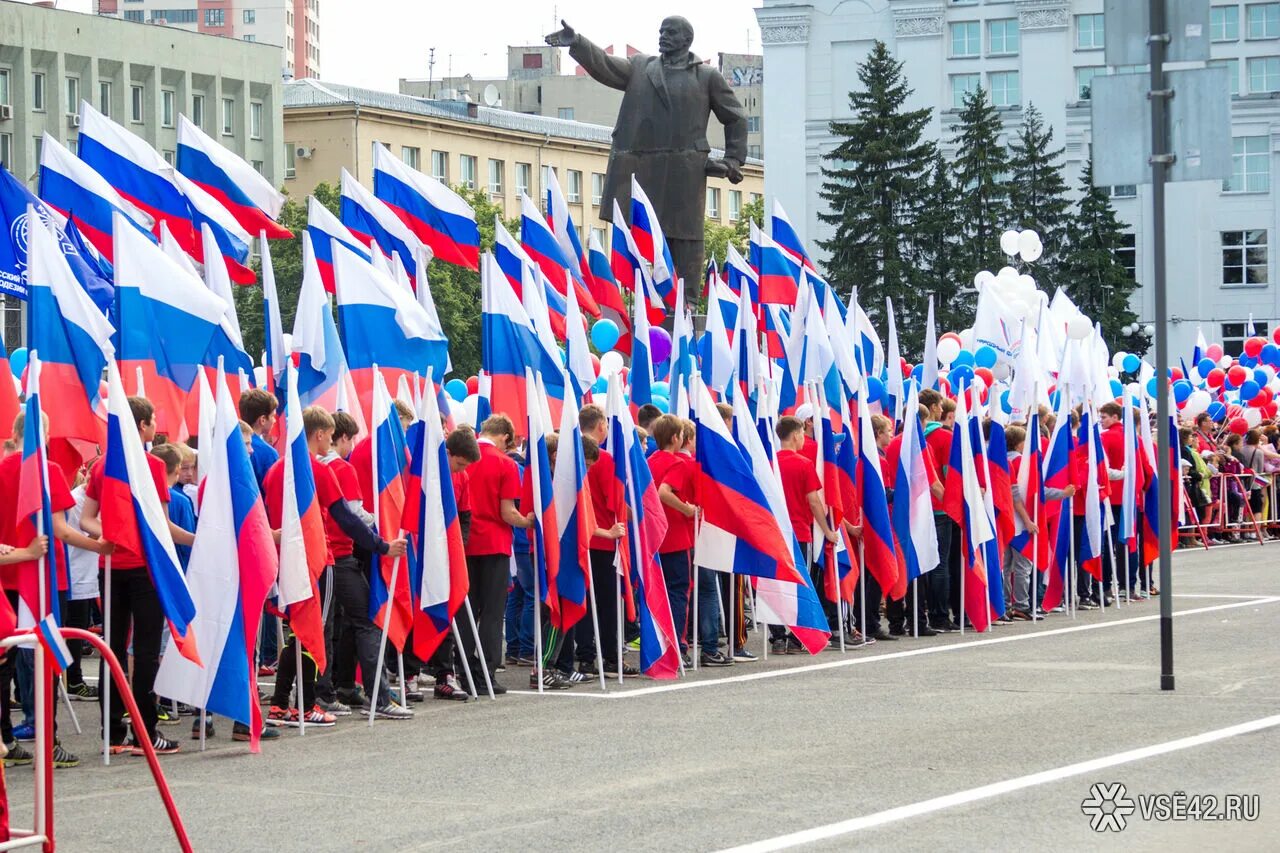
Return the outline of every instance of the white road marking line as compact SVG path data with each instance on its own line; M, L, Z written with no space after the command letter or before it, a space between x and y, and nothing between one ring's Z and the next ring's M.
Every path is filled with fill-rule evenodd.
M666 683L637 689L608 693L563 691L545 692L540 695L605 700L626 699L674 691L694 689L733 683L739 683L874 663L882 661L986 647L994 645L1155 621L1161 617L1156 613L1111 621L1067 626L1060 628L972 641L966 640L898 652L861 657L845 658L787 668L712 679ZM1280 596L1257 596L1242 601L1175 611L1173 616L1180 617L1280 602ZM512 690L507 693L538 695L536 691Z
M1225 594L1193 593L1176 593L1171 597L1176 598L1201 599L1218 599L1241 600L1255 600L1266 597L1266 594Z
M1280 714L1203 733L1126 751L957 792L847 820L746 844L726 850L721 853L765 853L787 849L852 833L1041 785L1095 772L1112 767L1191 748L1245 734L1280 726Z

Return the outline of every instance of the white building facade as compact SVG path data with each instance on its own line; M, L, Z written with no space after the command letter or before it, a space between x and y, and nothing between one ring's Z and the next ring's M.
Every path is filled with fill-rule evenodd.
M851 118L848 93L861 87L856 71L878 39L901 61L914 94L908 106L934 108L929 132L947 155L962 96L980 85L990 93L1010 135L1022 124L1024 107L1034 104L1054 130L1056 147L1064 147L1067 182L1075 190L1092 145L1089 88L1093 75L1144 70L1107 68L1103 53L1105 26L1102 0L814 0L808 3L767 0L757 12L764 50L765 145L771 154L765 194L780 201L811 243L831 237L832 229L819 221L822 157L837 145L828 122ZM1261 332L1280 320L1279 266L1280 225L1272 183L1280 137L1280 2L1214 2L1210 23L1212 64L1226 65L1233 75L1230 93L1234 174L1230 181L1174 184L1168 191L1168 271L1172 353L1189 355L1199 325L1208 339L1239 347L1251 314ZM1152 281L1150 187L1112 187L1113 203L1130 236L1120 258L1142 284ZM1144 323L1154 318L1154 295L1148 286L1135 293L1135 309Z

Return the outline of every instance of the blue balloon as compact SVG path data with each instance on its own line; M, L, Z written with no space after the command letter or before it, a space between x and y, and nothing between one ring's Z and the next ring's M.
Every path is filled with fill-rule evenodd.
M1271 343L1264 345L1259 355L1259 360L1264 364L1273 366L1277 366L1277 362L1280 361L1280 348Z
M867 386L868 402L876 402L883 399L885 392L885 387L883 382L879 379L875 377L867 377Z
M1250 356L1246 353L1242 353L1238 358L1239 365L1249 368L1257 366L1258 360L1254 357Z
M984 345L978 348L974 355L974 361L978 367L982 367L990 369L994 367L997 361L997 354L992 347Z
M975 363L975 358L973 353L963 349L955 358L952 363L952 368L961 367L973 367Z
M1268 385L1270 378L1265 370L1256 367L1253 372L1253 378L1260 388Z
M1226 418L1227 410L1226 405L1219 401L1214 401L1209 406L1206 411L1215 422L1221 422Z
M669 412L669 401L667 397L661 396L653 396L651 402L664 414Z
M910 373L912 379L916 380L917 383L921 383L923 374L923 364L917 364L912 368L911 375Z
M668 382L662 381L652 383L651 392L654 396L661 396L669 399L670 395L670 386Z
M604 376L600 376L595 381L591 389L594 394L607 394L608 388L608 378Z
M602 319L595 322L591 329L590 336L593 344L599 352L604 353L612 350L619 340L620 332L616 323L608 319Z
M1250 401L1257 396L1260 390L1260 385L1251 379L1245 381L1241 386L1239 391L1241 400L1244 402Z
M25 347L19 347L10 354L9 359L11 370L14 376L20 378L25 370L28 362L28 349Z
M1123 384L1118 380L1110 380L1110 386L1113 397L1120 398L1123 393Z
M444 387L446 391L453 400L460 402L464 401L468 395L468 389L465 381L458 378L454 378L446 382Z
M1141 367L1141 358L1138 356L1129 352L1122 361L1122 368L1124 372L1133 374L1138 372Z
M962 387L967 387L972 381L974 377L974 373L971 367L964 365L957 367L953 361L953 365L947 377L953 389L958 389Z
M1001 392L999 400L1001 408L1005 413L1012 413L1012 407L1010 401L1010 390L1006 390Z
M1158 384L1157 377L1151 377L1146 385L1146 392L1149 397L1154 398L1158 398Z
M1213 359L1205 357L1200 359L1196 366L1197 370L1202 377L1207 376L1207 374L1217 366Z
M1184 402L1190 396L1194 389L1190 382L1186 380L1178 380L1173 383L1173 389L1175 400L1180 403Z

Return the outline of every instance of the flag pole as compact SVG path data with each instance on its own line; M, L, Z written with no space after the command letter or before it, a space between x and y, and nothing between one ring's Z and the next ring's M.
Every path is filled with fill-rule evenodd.
M544 691L544 667L543 660L544 646L542 638L541 599L541 588L539 582L538 548L536 544L531 555L534 597L533 608L535 634L534 638L535 656L534 664L537 681L537 692L541 695ZM538 528L529 528L532 535L531 541L536 541L540 536ZM532 460L528 460L528 464L532 464ZM545 550L545 542L541 545Z
M617 572L615 567L615 577L617 593L618 611L618 616L616 620L617 636L617 653L618 681L620 686L624 683L623 664L625 651L623 625L625 617L625 600L623 596L621 573Z
M963 638L966 615L965 610L965 577L968 571L967 560L968 543L966 541L963 526L958 524L957 531L961 537L961 558L960 587L958 620L960 637Z
M691 572L693 580L693 603L692 618L686 620L686 625L691 621L693 626L692 637L692 653L691 658L694 672L698 672L700 655L699 650L700 629L699 608L699 588L700 572L696 566L691 565ZM677 635L683 635L685 626L677 626ZM686 617L691 616L687 612Z
M397 661L399 685L401 693L401 698L406 709L409 707L408 688L405 681L404 660L403 651L398 649L397 657Z
M104 766L110 766L110 712L112 681L110 671L105 661L100 661L100 693L103 699L103 719L102 723L103 741L103 756ZM109 646L112 638L112 553L105 556L103 579L104 587L104 640Z
M602 692L606 690L606 680L603 667L602 646L598 614L598 597L593 575L590 571L590 558L589 556L587 578L590 585L590 610L595 643L597 674Z
M202 708L200 710L200 751L202 752L206 750L206 739L207 715L206 709Z
M369 712L369 726L372 726L376 715L377 699L379 693L386 655L386 649L390 623L393 617L395 602L395 591L397 586L401 557L397 556L393 560L386 612L380 638L378 656L372 695L368 697L370 707ZM379 571L378 560L378 555L374 554L373 572ZM298 703L301 704L301 696Z
M918 577L912 580L912 598L911 611L912 633L913 637L918 639L919 635L918 586Z
M451 627L454 637L456 648L463 650L463 664L462 668L464 672L472 699L478 699L478 693L476 689L475 681L469 665L466 665L465 658L465 646L463 645L461 635L457 625L456 617L451 619Z
M865 547L863 537L860 535L858 543L858 553L860 568L859 586L860 598L860 617L859 621L863 638L864 647L867 641L866 630L866 593L865 582L866 578L865 557ZM842 651L844 651L844 627L842 622L840 626ZM863 533L867 533L865 526L865 513L863 517L864 527Z
M299 715L299 736L305 735L305 715L310 710L304 708L304 685L303 666L304 666L302 644L295 630L294 634L296 665L297 672L295 681L297 690L296 703ZM370 698L371 712L376 703ZM384 641L386 636L384 631ZM375 697L377 692L375 687Z
M83 734L77 715L72 707L66 687L66 684L63 677L59 677L57 680L59 691L62 696L64 704L75 728L77 735Z
M473 609L468 595L464 600L477 655L490 699L497 701L493 690L491 678L480 639ZM469 663L464 660L468 667Z

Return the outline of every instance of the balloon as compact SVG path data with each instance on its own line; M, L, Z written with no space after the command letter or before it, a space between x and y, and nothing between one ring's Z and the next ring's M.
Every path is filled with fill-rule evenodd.
M461 403L461 421L479 426L475 423L478 415L479 395L473 394L466 397Z
M595 381L591 389L592 393L596 395L602 395L607 394L608 388L608 376L600 375Z
M1239 391L1241 402L1252 400L1261 390L1259 385L1250 378L1241 384Z
M1260 388L1265 387L1269 384L1271 377L1264 368L1255 368L1251 373L1251 378Z
M652 383L651 392L654 396L661 396L670 399L670 386L668 382L662 381Z
M1034 262L1040 258L1043 252L1043 247L1038 240L1034 244L1020 249L1020 253L1024 261L1029 262Z
M1169 373L1171 381L1181 380L1185 378L1181 368L1174 367L1170 369Z
M1257 427L1261 421L1261 412L1254 408L1249 408L1243 412L1242 417L1249 428Z
M885 394L885 386L877 377L867 377L867 388L868 402L874 402L882 400Z
M1112 355L1112 366L1118 369L1123 369L1124 358L1129 354L1123 351L1118 351Z
M1218 366L1225 370L1234 364L1234 359L1228 355L1223 355L1218 360Z
M622 355L612 350L601 356L601 371L600 375L606 377L611 376L621 370L624 364Z
M1185 380L1178 380L1173 383L1173 388L1175 400L1180 403L1185 402L1190 396L1193 390L1191 383Z
M963 349L973 349L973 332L972 328L962 330L959 334L961 344Z
M653 380L664 380L669 377L671 361L664 361L654 365L652 375Z
M25 370L28 362L28 349L25 347L19 347L12 352L9 357L10 368L14 376L20 378Z
M1000 238L1000 246L1003 253L1010 256L1017 254L1019 250L1019 232L1011 230L1004 232Z
M612 350L619 340L620 334L619 328L613 320L601 319L593 324L590 335L592 344L602 353Z
M1083 340L1088 337L1092 333L1093 327L1088 317L1082 314L1072 317L1067 323L1067 334L1069 338L1076 340Z
M1256 407L1262 408L1272 402L1274 396L1270 389L1265 387L1260 389L1259 393L1250 399L1250 404Z
M597 376L599 374L600 366L600 358L594 353L589 353L589 358L592 365L593 371Z
M1257 362L1256 358L1244 353L1242 353L1239 357L1238 361L1240 365L1249 368L1256 366Z
M1126 373L1135 374L1139 372L1142 363L1140 357L1134 354L1128 353L1123 361L1122 368Z
M467 390L469 394L474 394L478 393L479 385L479 377L474 375L466 379L465 384Z
M1002 362L998 362L992 369L992 373L995 380L1002 381L1008 379L1011 374L1011 368L1009 364Z
M949 333L939 338L936 351L939 362L944 365L950 365L961 351L959 337Z
M1272 333L1272 340L1278 345L1280 345L1280 326L1277 326Z
M1258 357L1262 363L1275 367L1280 365L1280 346L1268 343L1262 349Z
M1007 414L1012 412L1012 406L1010 402L1010 390L1006 390L1001 393L999 398L1001 409Z
M923 363L918 365L914 366L910 372L910 378L915 380L918 383L922 382L923 370Z
M253 373L255 386L261 388L265 388L267 381L266 368L260 365L253 368Z
M993 368L997 361L997 354L992 347L983 345L979 347L974 354L974 361L979 367L988 368Z
M1245 368L1239 365L1230 368L1227 372L1227 378L1232 388L1238 388L1249 378L1250 372Z
M670 335L663 327L651 327L649 334L652 362L656 365L666 362L670 357L672 350L672 341Z
M1038 234L1033 230L1028 229L1021 232L1018 236L1018 250L1024 260L1031 261L1036 259L1027 255L1033 254L1038 258L1042 247L1041 241Z
M1123 384L1119 381L1114 379L1109 382L1113 397L1120 398L1124 391Z
M652 404L656 406L661 412L665 414L669 412L670 405L668 398L660 396L655 396L651 398Z
M975 363L975 358L973 353L966 350L959 352L952 361L952 369L959 367L972 367Z
M1211 359L1207 357L1202 357L1196 365L1196 369L1202 377L1206 376L1215 368L1215 362Z
M1199 389L1193 392L1188 398L1183 412L1188 416L1194 417L1207 410L1212 400L1211 395L1206 391Z
M1222 368L1216 367L1205 374L1206 384L1213 388L1221 388L1224 384L1226 376Z
M1244 341L1243 348L1244 352L1251 357L1257 358L1265 344L1264 338L1256 337L1252 337Z
M974 289L979 292L986 286L995 280L995 275L988 270L983 270L975 275L973 282Z
M467 396L469 391L467 382L458 378L454 378L446 382L444 387L446 391L452 399L459 402L464 401Z
M994 376L991 369L984 367L978 367L974 369L974 375L982 380L986 387L991 387L994 383Z
M1221 344L1214 343L1208 345L1205 351L1204 355L1216 362L1222 358L1224 354Z
M948 375L948 380L954 388L960 388L971 384L974 377L974 371L968 366L961 365L953 368Z
M1146 393L1151 398L1157 398L1158 394L1158 381L1157 377L1152 377L1146 384Z
M1223 421L1226 416L1226 408L1224 404L1218 401L1211 402L1206 411L1214 421L1219 423Z
M1242 417L1237 417L1232 419L1228 425L1229 430L1238 435L1243 435L1248 431L1249 427L1247 421Z

